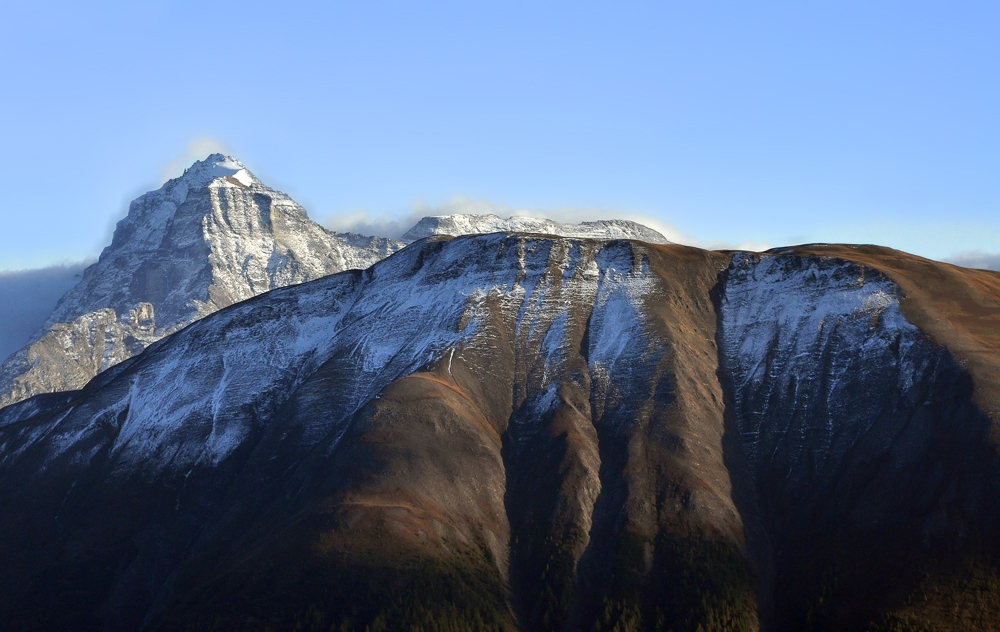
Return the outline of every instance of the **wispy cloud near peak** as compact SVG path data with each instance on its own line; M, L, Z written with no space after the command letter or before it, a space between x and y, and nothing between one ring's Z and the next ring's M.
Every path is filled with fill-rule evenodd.
M230 150L221 142L208 136L188 142L186 154L168 162L162 169L160 176L160 184L183 174L184 170L196 161L201 160L211 154L216 153L228 154Z

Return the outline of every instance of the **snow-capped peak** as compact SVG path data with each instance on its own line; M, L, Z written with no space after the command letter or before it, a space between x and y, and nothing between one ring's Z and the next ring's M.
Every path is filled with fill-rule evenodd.
M138 353L154 341L218 309L279 287L300 283L347 269L364 269L405 245L392 240L356 236L346 239L329 232L309 219L305 210L286 195L261 183L235 158L217 153L191 165L182 175L131 202L127 216L118 223L111 243L102 253L99 261L86 270L79 284L66 293L30 344L0 366L0 407L38 393L80 388L99 372Z
M182 183L191 188L202 188L220 179L231 184L247 187L259 182L245 167L239 160L231 156L216 153L210 155L202 161L197 161L190 167L185 170L183 175L171 181L171 183L178 184Z

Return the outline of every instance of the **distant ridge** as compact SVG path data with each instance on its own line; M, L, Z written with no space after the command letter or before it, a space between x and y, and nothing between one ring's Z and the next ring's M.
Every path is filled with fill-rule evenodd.
M454 236L495 233L499 232L544 234L574 238L611 239L632 239L651 243L664 244L671 243L660 233L641 224L632 221L618 219L583 222L579 224L568 224L556 222L550 219L515 216L505 219L493 214L480 215L468 214L454 214L450 215L424 217L412 228L403 235L402 240L408 243L433 235L449 235Z

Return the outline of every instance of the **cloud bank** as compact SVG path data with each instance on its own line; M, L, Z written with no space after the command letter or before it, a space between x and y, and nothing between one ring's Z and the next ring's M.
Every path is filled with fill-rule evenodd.
M373 215L366 211L357 211L333 216L322 222L324 227L335 232L346 232L387 237L398 239L426 214L419 214L415 211L398 215L391 215L387 214Z
M1000 271L1000 253L988 253L981 251L970 251L957 254L949 258L945 259L946 262L970 268L988 269L989 270Z
M44 323L53 310L59 298L77 283L87 263L77 263L30 270L10 271L0 271L0 362L25 345Z
M322 223L330 230L396 238L400 237L423 217L428 216L459 214L492 214L504 218L515 216L546 218L559 222L572 224L603 219L623 219L637 222L660 232L671 242L709 249L765 250L771 248L769 244L754 242L746 242L739 244L715 241L706 241L685 233L671 223L646 214L599 208L562 207L551 209L521 209L487 200L473 200L461 195L456 195L442 205L432 206L418 200L410 212L396 215L385 214L373 215L364 210L338 215L330 218Z

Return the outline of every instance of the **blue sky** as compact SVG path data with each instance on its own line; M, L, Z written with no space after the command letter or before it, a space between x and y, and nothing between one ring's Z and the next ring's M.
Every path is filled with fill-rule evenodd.
M269 184L288 193L328 226L345 227L358 220L377 227L437 209L495 207L568 219L607 216L645 217L675 238L702 245L783 244L817 241L874 242L941 259L970 251L1000 253L1000 8L997 2L512 2L218 3L170 2L0 2L0 176L5 230L0 231L0 271L95 258L133 198L213 149L225 148Z

